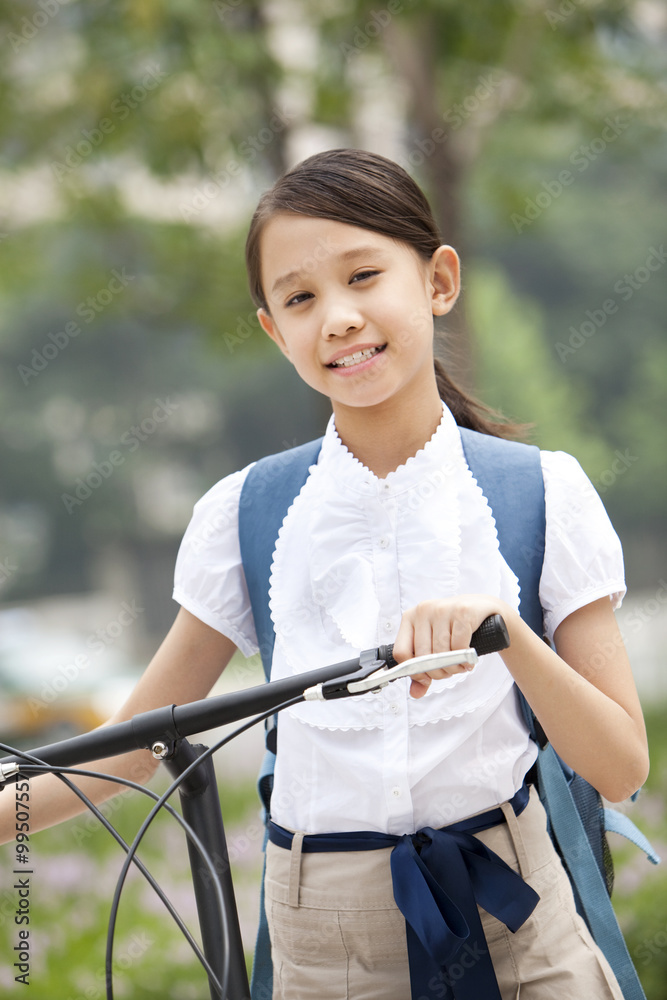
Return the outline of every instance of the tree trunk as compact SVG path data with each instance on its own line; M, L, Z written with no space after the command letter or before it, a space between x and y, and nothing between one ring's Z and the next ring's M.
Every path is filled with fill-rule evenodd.
M414 155L411 160L423 173L433 209L444 242L454 246L465 264L466 249L461 211L462 198L463 162L457 137L451 131L447 134L437 96L437 61L434 47L436 30L429 20L392 21L385 29L384 41L390 61L408 89L414 146L410 150ZM445 362L455 379L463 388L471 390L474 380L472 343L463 299L460 299L454 311L446 317L446 325L440 330Z

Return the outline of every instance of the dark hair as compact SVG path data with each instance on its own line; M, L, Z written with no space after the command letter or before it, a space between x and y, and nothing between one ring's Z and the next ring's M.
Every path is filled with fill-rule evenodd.
M287 172L261 197L251 222L246 244L246 262L252 299L257 306L269 311L261 280L260 242L264 226L275 214L286 212L341 222L370 230L408 245L423 259L429 260L442 242L427 199L410 175L396 163L380 155L357 149L335 149L316 154L306 159ZM469 395L452 381L441 362L433 359L439 395L451 411L458 425L496 436L514 437L525 429L509 423L500 415Z

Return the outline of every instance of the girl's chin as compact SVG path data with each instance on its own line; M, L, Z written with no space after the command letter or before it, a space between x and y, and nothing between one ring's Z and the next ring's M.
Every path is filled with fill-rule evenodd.
M348 408L354 412L371 411L397 404L399 400L396 393L386 389L382 391L379 387L376 391L369 393L368 391L356 393L352 392L331 392L329 395L334 411Z

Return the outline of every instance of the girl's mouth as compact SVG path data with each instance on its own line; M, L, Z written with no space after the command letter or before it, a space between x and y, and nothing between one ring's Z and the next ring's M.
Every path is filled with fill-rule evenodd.
M349 368L368 360L385 349L387 345L385 344L352 353L326 365L330 368Z

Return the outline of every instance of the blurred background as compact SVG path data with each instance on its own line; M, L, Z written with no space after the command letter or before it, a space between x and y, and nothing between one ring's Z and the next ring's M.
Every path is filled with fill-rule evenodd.
M417 178L434 206L444 236L463 256L464 297L440 335L444 353L461 382L512 418L534 423L533 442L575 454L601 494L624 545L629 594L619 615L648 719L654 769L633 815L665 854L666 670L667 614L665 416L667 380L667 179L667 9L661 0L521 0L333 2L322 6L307 0L15 0L0 4L0 738L15 745L34 746L95 725L123 698L173 620L172 575L178 545L195 501L219 478L262 455L312 438L324 430L329 405L301 383L258 327L242 263L246 228L258 197L284 170L312 152L353 145L396 159ZM34 949L31 982L53 1000L101 996L105 923L120 859L107 834L84 818L34 838ZM147 891L137 882L129 886L118 952L118 997L206 996L204 980ZM615 840L617 908L649 1000L667 998L667 875ZM218 767L248 946L253 939L261 830L252 783L262 734L220 754ZM148 848L151 862L187 912L192 912L181 832L163 823ZM14 941L10 852L0 884L0 957L11 955ZM260 682L257 663L238 661L216 690ZM130 832L147 806L123 795L109 813ZM1 994L18 993L10 962L0 960Z

